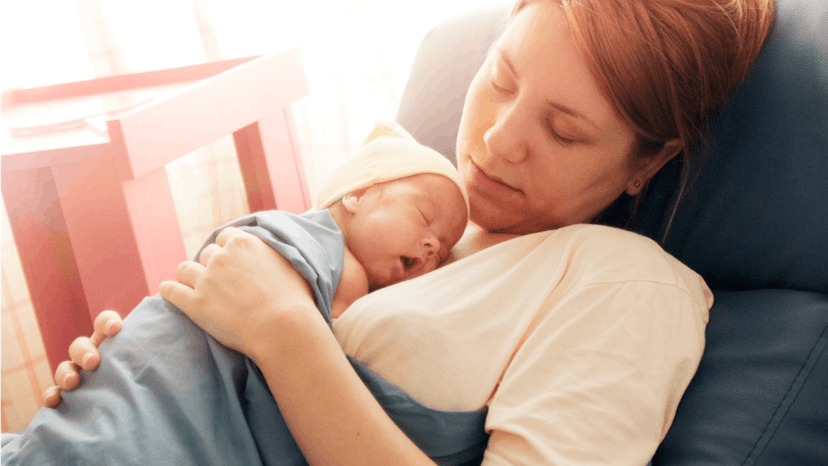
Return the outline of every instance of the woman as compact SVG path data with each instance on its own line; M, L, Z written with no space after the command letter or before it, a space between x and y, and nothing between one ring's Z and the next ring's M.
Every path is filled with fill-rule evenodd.
M692 148L700 139L705 119L744 78L771 24L773 8L770 0L561 1L539 0L517 3L509 24L474 79L466 99L457 144L458 163L471 199L471 223L453 252L452 264L418 279L374 293L356 303L335 325L333 337L302 287L260 285L245 278L251 269L295 278L289 264L265 252L262 242L232 229L201 254L201 263L183 262L176 271L178 283L164 282L161 294L220 339L258 363L301 449L312 464L432 464L384 414L343 356L342 349L428 405L441 409L489 408L485 429L491 434L483 464L646 464L668 429L678 402L701 357L710 293L697 276L642 237L589 223L627 203L632 217L650 179L665 163L679 156L687 174ZM73 359L94 365L98 357L92 341L82 340L73 345ZM77 381L77 370L67 363L57 370L56 380Z

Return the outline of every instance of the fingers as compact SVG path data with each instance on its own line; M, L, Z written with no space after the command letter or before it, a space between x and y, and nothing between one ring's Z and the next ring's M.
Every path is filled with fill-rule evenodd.
M204 272L205 266L199 263L190 261L183 261L176 267L175 274L176 280L181 284L193 289L198 280Z
M221 247L214 243L211 243L203 248L199 254L198 258L198 262L202 265L206 266L214 255L221 250Z
M90 341L98 348L105 338L113 336L120 332L123 324L120 315L114 311L108 310L100 313L96 318L93 325L94 331Z
M198 262L202 265L207 266L211 259L234 239L245 239L247 240L254 239L258 242L262 242L259 238L249 233L234 227L228 227L219 232L214 242L204 247L200 252L198 258ZM237 241L237 244L246 245L252 244L244 241Z
M120 316L114 311L103 311L96 318L93 325L94 331L91 338L83 337L76 338L69 347L69 355L72 362L81 368L88 370L93 370L97 368L100 362L100 356L98 351L98 347L106 337L113 336L120 332L123 324ZM60 383L60 379L55 378L57 382Z
M52 386L47 389L44 393L44 406L48 408L56 408L60 403L62 399L61 394L61 389L57 386Z
M85 337L78 337L71 343L69 350L70 360L85 370L94 370L100 362L100 356L97 349L97 345L93 342L91 338Z
M116 335L121 331L123 324L121 317L114 311L108 310L100 313L96 318L93 325L94 330L91 338L83 337L76 338L70 346L69 353L71 361L62 361L55 371L54 380L57 385L48 388L44 393L44 405L49 408L55 408L61 403L63 390L71 390L77 387L81 380L80 373L81 369L92 370L96 369L100 362L100 355L97 348L105 338Z
M217 237L216 236L215 244L221 247L223 247L232 239L238 236L248 235L249 233L234 227L228 227L221 231Z
M171 303L182 310L190 309L190 303L193 299L194 291L191 287L174 281L163 281L159 287L159 295L165 300Z
M56 370L54 378L56 384L63 390L71 390L77 387L80 382L80 367L76 364L70 361L62 361Z

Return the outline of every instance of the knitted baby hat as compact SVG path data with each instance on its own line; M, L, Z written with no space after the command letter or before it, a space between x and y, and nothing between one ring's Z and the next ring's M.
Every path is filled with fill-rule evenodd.
M468 212L469 202L468 195L456 169L444 156L434 150L420 144L396 122L378 122L359 149L329 174L321 186L314 205L316 210L326 209L347 194L377 184L419 174L438 174L448 178L454 182L464 197Z

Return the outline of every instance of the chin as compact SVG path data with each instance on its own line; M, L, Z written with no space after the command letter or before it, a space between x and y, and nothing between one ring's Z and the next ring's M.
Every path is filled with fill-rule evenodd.
M472 205L477 205L486 204L480 208L473 208L470 214L470 221L480 227L484 230L493 233L512 233L521 226L516 222L512 212L506 212L504 216L503 210L491 205L486 200L480 199L476 203L472 200Z
M538 222L536 216L527 213L525 214L507 209L502 209L497 206L492 205L483 199L479 199L476 205L483 207L473 209L470 216L470 220L487 232L495 233L525 235L558 228L559 226L546 222Z

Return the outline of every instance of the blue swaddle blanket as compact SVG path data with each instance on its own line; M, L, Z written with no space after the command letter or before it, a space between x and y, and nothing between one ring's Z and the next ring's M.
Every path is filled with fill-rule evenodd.
M86 465L101 464L168 465L306 465L258 368L248 358L221 345L175 307L158 297L147 297L128 315L118 336L101 344L102 360L98 371L84 372L82 388L63 394L63 401L57 409L41 409L24 432L2 434L2 465ZM237 226L258 236L288 259L313 288L318 306L330 324L330 304L341 274L343 243L341 232L326 210L298 216L281 212L255 213L224 226ZM351 358L355 370L394 421L425 452L438 463L447 465L479 463L488 440L483 428L486 411L448 412L429 409ZM207 241L212 243L219 230Z

